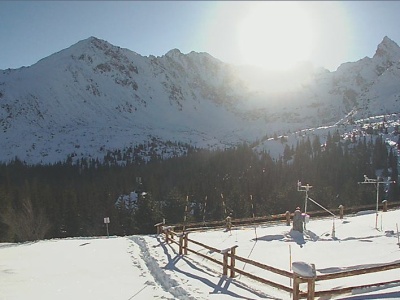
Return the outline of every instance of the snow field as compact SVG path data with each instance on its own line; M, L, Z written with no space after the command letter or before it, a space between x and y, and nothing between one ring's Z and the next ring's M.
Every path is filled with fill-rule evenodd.
M177 244L166 244L161 235L142 236L53 239L27 243L16 244L4 243L0 244L0 300L12 300L39 299L43 300L64 299L104 300L109 299L123 300L142 299L219 299L292 299L290 294L250 279L239 274L234 278L222 276L223 267L191 252L186 256L179 255ZM318 275L400 261L400 248L397 242L396 223L400 223L400 209L383 213L379 213L379 230L375 229L375 213L347 216L343 220L335 219L335 238L331 237L333 218L311 219L304 235L291 231L291 227L282 223L266 224L244 227L234 227L231 232L218 229L211 229L189 233L189 238L220 250L237 245L235 254L280 269L290 271L292 262L314 263ZM316 291L399 279L400 269L327 281L316 282ZM387 286L356 290L352 294L332 296L318 299L400 299L400 284L392 284ZM237 268L266 279L289 286L293 283L291 279L265 271L251 265L236 261ZM189 248L214 258L222 262L222 255L189 242ZM301 289L306 290L305 286L301 285Z

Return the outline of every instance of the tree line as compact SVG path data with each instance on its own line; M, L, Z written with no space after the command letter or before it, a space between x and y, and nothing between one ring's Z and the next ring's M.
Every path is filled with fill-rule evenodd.
M124 164L110 163L110 159L98 160L80 160L74 163L70 160L52 165L28 165L16 159L9 163L0 164L0 241L16 242L52 238L106 235L104 217L110 217L109 232L113 235L147 234L155 232L154 225L165 219L168 224L205 221L221 220L230 215L234 218L242 218L282 213L304 206L304 194L297 191L297 180L313 186L308 195L326 208L336 208L341 204L348 206L376 203L376 187L356 184L366 176L376 179L376 170L380 170L383 176L388 176L397 181L397 157L392 149L388 148L380 135L370 135L351 141L341 141L339 133L328 134L326 143L322 146L318 136L304 137L293 146L286 145L280 159L272 159L268 152L256 153L247 143L225 150L208 150L191 148L183 155L165 159L154 158L149 161L139 160ZM396 182L387 186L381 185L381 200L397 201L399 195L398 186ZM129 195L134 191L138 198L128 203L116 201L123 195ZM308 210L319 209L309 203ZM275 142L287 143L284 139Z

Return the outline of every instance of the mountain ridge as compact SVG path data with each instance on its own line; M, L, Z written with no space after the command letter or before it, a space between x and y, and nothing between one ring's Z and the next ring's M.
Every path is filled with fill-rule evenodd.
M166 152L165 142L186 143L194 147L215 149L233 146L243 142L254 143L265 137L305 128L334 124L350 113L361 118L369 115L396 112L400 89L396 84L400 78L400 47L393 41L384 36L373 57L343 64L334 72L309 71L295 84L281 91L273 91L273 77L260 73L261 89L255 88L247 73L239 67L225 63L204 52L183 54L179 49L172 49L162 56L142 56L134 51L116 46L95 37L91 37L42 59L32 66L0 71L0 130L1 140L0 161L9 161L16 157L29 163L53 163L65 160L67 156L102 158L107 151L135 146L154 141Z

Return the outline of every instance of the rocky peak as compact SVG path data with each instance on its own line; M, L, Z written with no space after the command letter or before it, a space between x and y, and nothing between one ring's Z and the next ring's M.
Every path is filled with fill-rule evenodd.
M182 54L180 50L175 48L176 49L173 49L167 52L166 55L167 57L171 57L172 58L181 56Z
M394 62L396 62L400 60L400 48L396 43L386 36L385 36L382 41L378 46L373 58L382 58L393 63Z

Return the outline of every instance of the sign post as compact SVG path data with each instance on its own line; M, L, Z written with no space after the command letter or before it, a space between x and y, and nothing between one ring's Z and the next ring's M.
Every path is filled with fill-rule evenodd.
M110 222L110 218L109 217L105 217L104 219L104 223L106 224L107 233L107 237L109 237L109 232L108 225Z

